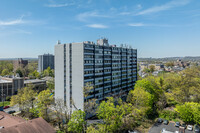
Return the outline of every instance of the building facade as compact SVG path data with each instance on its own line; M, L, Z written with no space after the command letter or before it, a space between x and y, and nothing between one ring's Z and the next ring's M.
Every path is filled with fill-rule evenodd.
M20 89L24 87L24 80L25 79L16 77L14 78L4 77L0 77L0 101L5 100L7 96L11 96L17 94L18 89Z
M13 63L14 71L15 71L19 68L25 68L28 64L28 60L24 60L21 58L18 59L13 61Z
M38 71L41 72L48 68L49 67L52 69L54 69L54 55L50 54L45 54L43 55L39 55L38 58Z
M8 95L9 96L16 95L19 88L20 89L24 87L26 87L30 84L34 86L34 91L35 89L38 93L39 92L46 89L47 88L46 84L46 80L35 79L29 80L24 80L24 78L16 77L0 77L0 101L4 101Z
M97 44L88 41L80 43L58 44L55 47L55 98L58 99L58 98L63 99L68 108L74 109L79 109L84 110L84 100L96 98L99 102L103 100L107 97L114 96L124 96L126 97L129 91L134 88L135 83L137 79L137 51L136 49L121 47L116 47L116 45L109 45L107 39L101 39L97 41ZM86 84L90 84L93 88L89 95L85 99L83 89ZM75 105L75 108L71 105Z

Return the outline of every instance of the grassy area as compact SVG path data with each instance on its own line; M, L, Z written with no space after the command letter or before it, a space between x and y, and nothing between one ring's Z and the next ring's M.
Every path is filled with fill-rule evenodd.
M10 101L4 101L4 106L10 105ZM3 102L0 102L0 107L3 106Z

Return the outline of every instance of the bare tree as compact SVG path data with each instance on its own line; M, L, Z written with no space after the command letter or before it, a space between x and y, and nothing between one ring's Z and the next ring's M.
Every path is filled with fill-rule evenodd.
M66 131L67 133L67 124L65 123L68 123L70 118L70 112L66 105L64 103L63 99L57 99L56 98L55 103L52 107L52 109L55 111L51 114L53 115L51 116L56 118L56 121L53 121L58 124L59 128L61 131Z

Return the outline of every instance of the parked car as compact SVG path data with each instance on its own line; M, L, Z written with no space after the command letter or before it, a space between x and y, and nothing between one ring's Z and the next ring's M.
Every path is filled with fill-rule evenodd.
M200 133L200 129L198 125L194 125L194 132L196 133Z
M187 127L185 123L184 123L180 126L183 127L185 130L186 128Z
M181 126L180 122L176 122L175 125L175 127L180 127Z
M164 121L160 118L158 118L157 121L158 123L162 123Z
M175 133L170 131L169 131L164 128L159 132L162 133Z
M187 130L192 131L193 129L192 125L188 125L187 128Z
M10 107L11 106L4 106L3 110L4 109L6 109Z
M167 132L166 131L166 129L164 127L161 131L161 133Z
M16 112L15 110L10 110L12 111L8 111L8 114L12 114Z
M168 125L169 121L168 120L164 120L163 124L164 123L166 125Z
M129 130L128 133L140 133L136 130Z

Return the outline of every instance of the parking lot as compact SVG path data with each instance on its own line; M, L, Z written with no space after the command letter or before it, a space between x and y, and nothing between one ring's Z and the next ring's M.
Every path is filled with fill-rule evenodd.
M149 133L160 133L163 128L164 128L168 131L174 132L179 130L180 129L174 126L175 123L171 123L173 122L170 123L167 125L162 124L164 123L155 123L149 131ZM185 128L185 133L193 133L193 131L189 131L186 129Z

